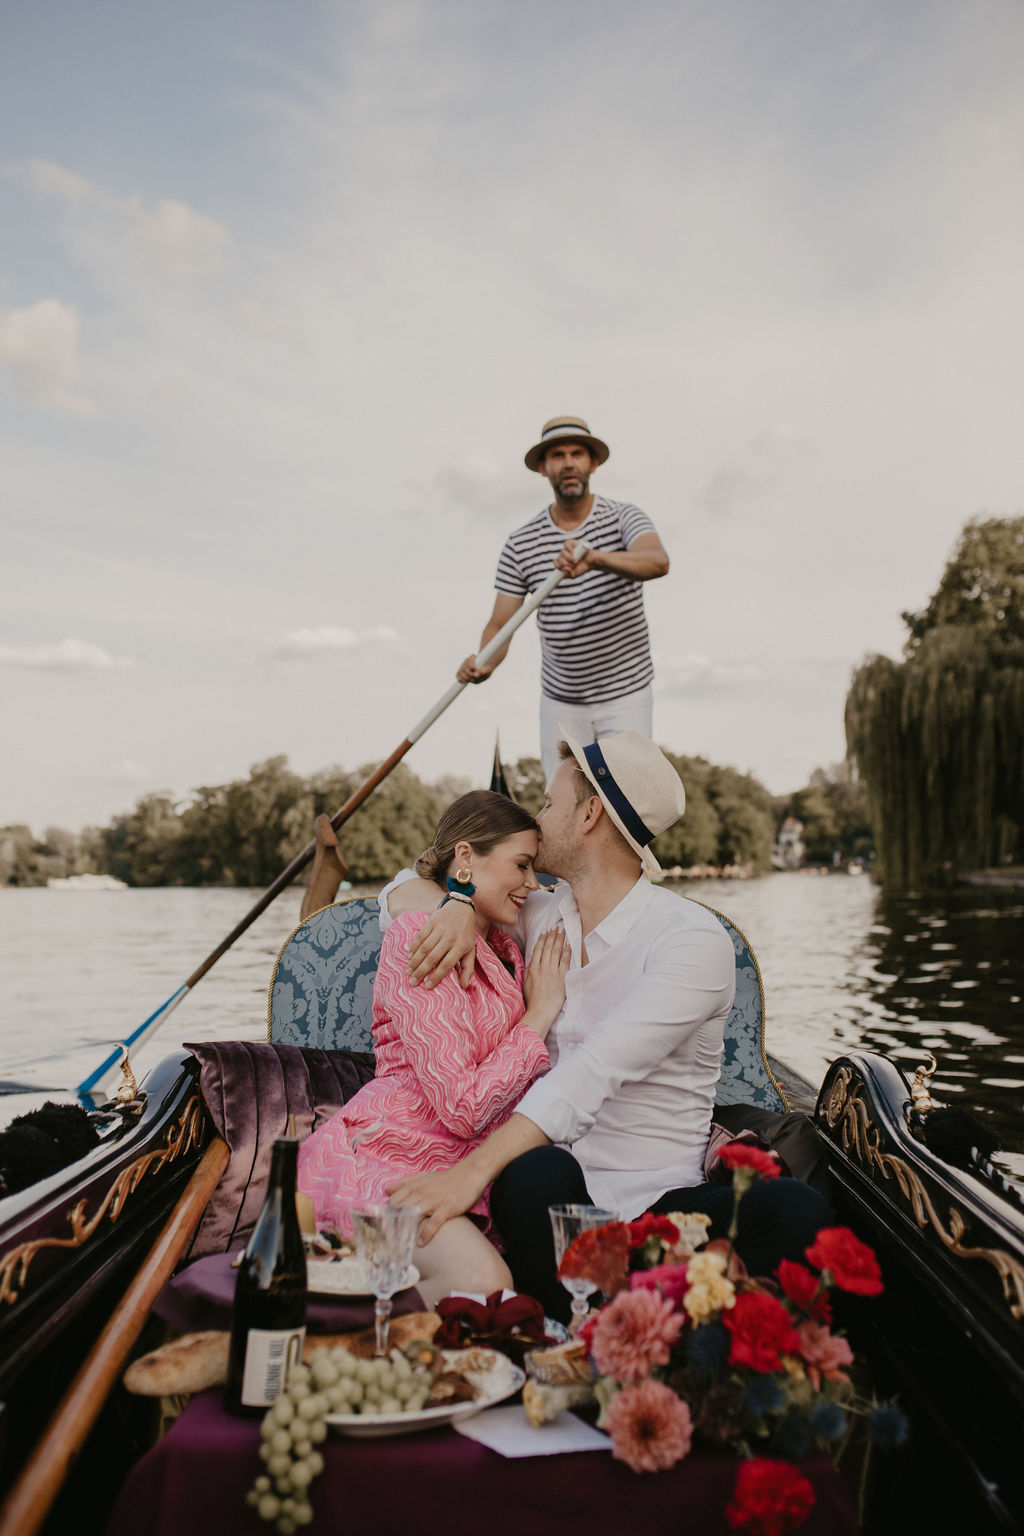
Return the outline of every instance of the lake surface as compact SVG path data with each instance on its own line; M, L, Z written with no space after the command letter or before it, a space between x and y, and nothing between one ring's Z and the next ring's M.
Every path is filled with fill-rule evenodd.
M1024 1183L1024 892L966 888L927 898L884 898L866 876L781 873L750 881L701 881L672 887L728 914L749 940L759 958L766 991L768 1048L815 1084L834 1055L859 1047L893 1056L908 1074L933 1051L940 1065L933 1087L936 1098L971 1109L990 1124L1000 1138L999 1165ZM245 890L165 889L95 892L0 890L0 1076L27 1086L0 1099L0 1125L49 1096L65 1096L111 1049L169 997L251 906L259 893ZM266 1039L267 988L275 957L298 920L299 890L284 893L216 964L133 1063L140 1078L165 1052L185 1041L218 1038ZM349 894L376 894L377 886L355 888Z

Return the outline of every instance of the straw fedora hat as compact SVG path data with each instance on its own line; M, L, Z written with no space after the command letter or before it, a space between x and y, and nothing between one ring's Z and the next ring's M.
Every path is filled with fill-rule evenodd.
M559 416L544 423L539 441L528 450L524 457L525 466L532 471L543 472L543 458L548 448L560 441L576 441L585 443L593 456L595 465L603 464L608 458L610 451L607 445L600 439L591 434L587 423L580 418L569 416Z
M560 726L564 738L579 766L599 796L612 822L651 873L660 873L660 865L648 846L654 837L675 823L685 811L685 790L679 775L662 752L652 741L636 732L627 730L582 747Z

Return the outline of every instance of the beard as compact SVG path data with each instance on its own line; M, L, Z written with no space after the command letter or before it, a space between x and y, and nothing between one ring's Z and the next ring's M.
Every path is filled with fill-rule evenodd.
M564 474L550 480L556 498L559 502L568 505L573 505L585 498L589 489L589 478Z

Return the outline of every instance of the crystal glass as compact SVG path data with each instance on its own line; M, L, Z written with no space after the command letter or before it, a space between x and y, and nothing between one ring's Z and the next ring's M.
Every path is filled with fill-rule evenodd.
M404 1286L406 1274L411 1264L421 1213L417 1207L381 1204L352 1212L356 1248L366 1281L375 1298L376 1355L386 1355L393 1295Z
M591 1205L569 1204L548 1207L553 1231L556 1264L560 1264L566 1250L580 1233L618 1221L617 1213ZM561 1283L572 1295L572 1315L569 1332L575 1337L588 1314L589 1308L588 1298L598 1287L594 1282L581 1277L563 1279Z

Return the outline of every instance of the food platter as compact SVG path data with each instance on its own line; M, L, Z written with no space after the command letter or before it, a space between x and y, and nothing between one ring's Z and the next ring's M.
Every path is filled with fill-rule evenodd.
M363 1297L373 1295L372 1289L367 1285L359 1259L354 1256L347 1256L328 1260L311 1259L307 1261L307 1289L312 1293L340 1296ZM410 1264L405 1274L399 1290L405 1290L416 1284L420 1277L418 1269Z
M371 1438L402 1434L444 1426L476 1414L510 1397L524 1385L526 1378L524 1371L498 1351L475 1346L464 1350L443 1350L445 1369L461 1371L478 1391L474 1400L440 1405L406 1413L368 1414L328 1414L325 1421L335 1431L347 1436Z

